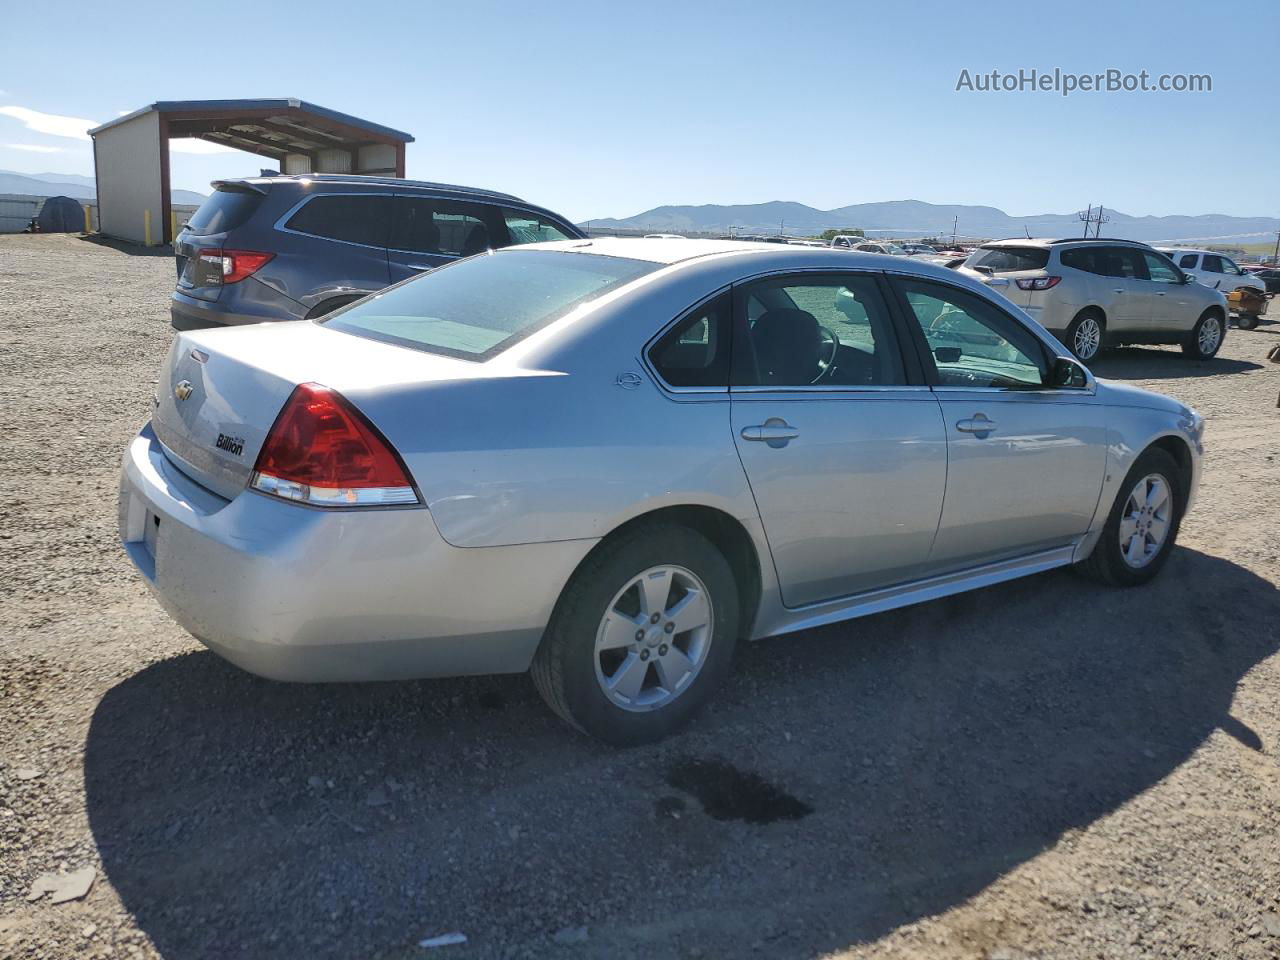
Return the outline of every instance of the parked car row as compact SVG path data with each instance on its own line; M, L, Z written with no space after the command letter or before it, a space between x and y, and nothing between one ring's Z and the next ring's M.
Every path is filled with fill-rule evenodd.
M1175 264L1167 254L1134 240L1078 239L1011 239L982 244L956 269L997 290L1065 343L1075 356L1088 363L1107 345L1179 343L1187 355L1204 361L1217 354L1227 331L1228 307L1224 293L1204 284Z

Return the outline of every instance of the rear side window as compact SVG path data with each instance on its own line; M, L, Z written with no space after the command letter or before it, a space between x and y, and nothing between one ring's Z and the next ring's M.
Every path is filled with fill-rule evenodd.
M574 239L551 220L534 213L504 208L503 213L507 230L512 244L517 244Z
M674 387L710 387L727 388L729 376L730 341L732 298L726 293L693 310L655 344L648 357L664 381Z
M242 225L252 216L263 199L263 195L255 191L229 190L219 188L204 202L186 223L187 230L194 234L202 236L226 232Z
M502 252L458 261L383 291L321 321L333 329L430 352L471 360L486 360L575 309L662 266L653 262L575 253L527 250Z
M320 237L371 246L385 247L390 216L390 196L358 195L323 195L314 197L301 207L286 224L287 229Z
M1194 268L1196 265L1198 255L1194 254L1185 254L1181 256L1178 265L1182 268L1187 269Z
M980 267L989 269L994 273L1037 270L1044 269L1048 263L1049 252L1046 248L1030 247L1002 247L982 247L972 255L968 265L974 268Z
M492 209L482 205L435 198L395 197L394 202L394 220L389 246L396 250L453 256L469 256L503 244L502 238L492 236L496 231L491 229Z
M1202 268L1205 272L1220 273L1224 273L1223 260L1220 256L1207 254L1203 256Z

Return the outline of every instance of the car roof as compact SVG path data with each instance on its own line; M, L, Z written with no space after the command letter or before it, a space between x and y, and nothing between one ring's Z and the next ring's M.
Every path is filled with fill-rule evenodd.
M988 241L979 245L980 248L986 248L1006 246L1015 247L1041 247L1045 248L1056 247L1069 244L1096 244L1100 243L1129 245L1140 248L1152 249L1151 245L1144 242L1120 238L1105 238L1101 237L1079 238L1040 238L1013 237Z
M451 184L355 174L300 174L296 175L278 175L261 177L225 178L213 182L213 186L220 184L243 184L253 186L265 186L284 183L307 185L313 183L335 184L340 185L380 186L448 192L492 199L506 200L526 204L524 200L514 195L487 189Z
M558 250L640 260L663 264L672 264L685 260L713 255L763 251L783 253L789 250L798 253L813 252L814 248L751 241L683 238L637 237L598 237L584 240L553 241L535 244L527 244L506 249L523 249Z
M1230 255L1224 253L1203 248L1176 246L1162 246L1155 248L1162 252L1201 254L1226 257L1230 260Z

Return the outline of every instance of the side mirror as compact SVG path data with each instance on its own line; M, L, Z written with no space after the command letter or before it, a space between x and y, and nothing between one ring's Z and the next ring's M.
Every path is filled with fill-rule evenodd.
M962 350L958 347L939 347L934 349L934 354L937 362L948 364L958 363L962 355Z
M1054 360L1050 375L1049 386L1057 388L1085 388L1088 384L1088 375L1084 367L1074 360L1064 357L1059 357Z
M1184 272L1182 275L1182 283L1186 284L1191 283L1196 281L1196 276L1193 274Z

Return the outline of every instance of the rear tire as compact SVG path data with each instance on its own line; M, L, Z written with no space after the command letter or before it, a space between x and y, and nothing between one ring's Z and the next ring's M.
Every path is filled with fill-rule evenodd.
M1194 359L1205 361L1214 357L1220 348L1225 337L1225 323L1223 317L1213 310L1208 310L1201 316L1182 344L1183 353Z
M1086 364L1098 357L1104 347L1106 332L1104 317L1097 309L1087 308L1078 313L1069 324L1064 337L1066 345L1073 355Z
M1122 483L1097 543L1091 555L1074 566L1077 571L1090 579L1113 586L1134 586L1148 582L1160 572L1172 551L1182 518L1182 506L1186 501L1186 491L1182 489L1181 474L1172 456L1160 448L1149 448L1138 457ZM1159 484L1163 484L1165 500L1160 499Z
M556 714L578 729L613 745L627 746L657 741L683 726L710 697L729 671L739 628L739 593L731 568L721 552L699 533L676 524L642 525L600 545L574 575L561 595L530 669L537 690Z

